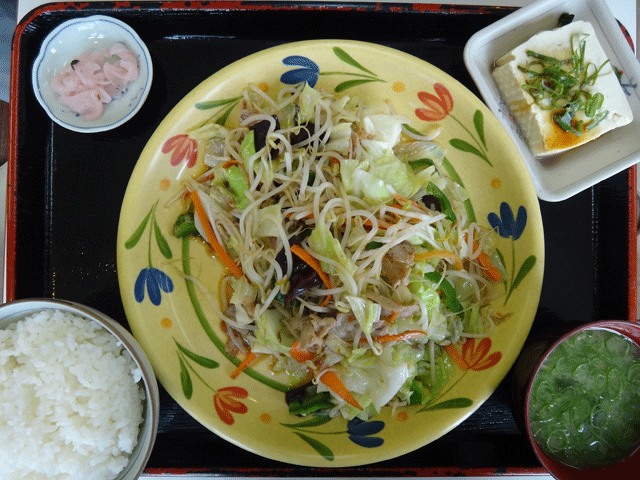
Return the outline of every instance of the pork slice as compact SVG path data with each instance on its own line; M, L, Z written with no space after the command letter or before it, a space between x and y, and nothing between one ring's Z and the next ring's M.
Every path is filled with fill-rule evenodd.
M336 319L332 317L321 317L315 314L312 314L302 320L301 332L299 341L301 350L317 353L321 351L324 339L336 322Z
M401 284L407 285L409 281L409 275L414 264L414 257L415 249L409 242L403 241L389 250L384 256L381 263L381 276L390 286L394 288Z
M398 303L391 299L383 295L371 293L366 296L374 302L381 306L381 316L385 317L390 315L394 312L398 312L396 318L405 318L409 317L420 310L420 306L416 303L408 305L405 305Z

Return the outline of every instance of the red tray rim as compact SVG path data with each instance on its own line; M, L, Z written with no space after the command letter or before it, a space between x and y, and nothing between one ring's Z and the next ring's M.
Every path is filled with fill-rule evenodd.
M512 7L436 4L348 3L297 3L227 1L195 2L176 1L160 2L60 2L47 4L34 9L17 25L14 35L11 61L9 145L7 180L6 226L5 234L5 253L3 301L15 300L17 185L18 137L19 83L18 78L20 63L24 61L19 48L21 37L37 17L47 13L74 9L78 11L98 7L112 10L151 9L162 11L189 10L253 11L258 10L347 10L448 13L467 13L484 14L499 11L511 11ZM638 203L637 166L632 166L627 171L627 197L628 209L627 216L628 266L627 270L628 320L637 324L638 261L637 256L638 224ZM536 476L547 473L543 467L531 468L515 467L499 468L469 468L449 467L405 468L396 467L384 471L423 477L473 477L527 475ZM147 468L144 473L151 475L185 476L190 474L203 475L214 472L207 468ZM257 467L240 468L226 471L215 470L216 477L225 474L235 475L260 476L271 470ZM279 475L296 474L296 467L275 469ZM350 469L331 469L332 476L339 476L341 470L354 474Z

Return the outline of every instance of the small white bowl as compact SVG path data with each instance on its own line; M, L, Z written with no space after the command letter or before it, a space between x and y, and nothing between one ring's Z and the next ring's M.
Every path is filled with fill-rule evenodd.
M548 201L560 201L568 198L640 161L640 92L637 87L640 77L640 66L618 24L603 0L540 0L520 9L474 34L467 43L464 50L464 61L485 102L514 140L527 165L539 198ZM574 14L574 20L583 20L592 23L598 39L612 64L623 71L622 83L634 116L633 122L625 126L611 131L588 143L543 160L534 157L501 95L492 75L492 66L497 59L521 44L538 32L555 28L561 13Z
M0 330L12 324L44 310L57 310L74 315L99 324L118 339L132 357L142 374L142 380L144 384L145 396L143 411L143 418L138 437L138 441L129 457L128 465L118 474L115 480L136 480L142 474L151 454L156 438L159 420L159 391L157 381L152 367L143 349L129 332L117 322L104 314L90 307L69 301L49 299L25 299L9 302L0 306Z
M35 60L32 72L32 83L36 97L51 119L65 128L82 133L91 133L109 130L122 125L137 113L146 99L151 86L153 70L150 54L146 46L135 31L121 21L111 17L96 15L83 18L77 18L64 22L57 27L44 39L39 54ZM59 102L50 85L50 81L58 74L60 70L76 57L87 51L101 50L118 42L122 43L137 56L139 64L139 77L129 85L125 93L119 98L105 105L102 115L96 120L87 120Z

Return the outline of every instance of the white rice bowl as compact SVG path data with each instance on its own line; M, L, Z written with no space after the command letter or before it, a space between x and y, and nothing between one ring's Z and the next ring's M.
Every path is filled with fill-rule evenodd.
M0 330L0 480L32 478L73 479L77 480L114 479L127 466L130 454L136 445L143 418L145 391L141 381L142 372L124 346L109 332L96 322L60 310L46 309L31 315Z

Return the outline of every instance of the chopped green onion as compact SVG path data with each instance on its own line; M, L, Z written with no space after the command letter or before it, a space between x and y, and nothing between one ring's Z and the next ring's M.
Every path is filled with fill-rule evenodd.
M599 92L591 96L585 103L585 107L584 109L586 117L594 117L598 109L600 109L603 103L604 99L604 95Z
M562 130L573 133L575 135L580 136L582 132L578 131L572 124L573 115L568 110L562 110L552 116L553 120L559 125Z
M526 51L527 55L528 55L541 60L545 63L549 63L553 65L559 64L560 62L559 60L553 57L547 56L536 52L531 50Z
M583 88L594 85L601 71L608 62L607 60L597 68L591 63L585 63L586 40L587 34L573 34L570 41L572 54L571 59L561 60L530 50L526 53L533 59L525 66L519 65L518 69L527 74L529 78L522 87L524 91L531 95L540 109L555 110L551 115L554 122L563 130L579 136L586 131L591 130L605 119L608 115L608 111L600 111L604 101L604 95L600 93L591 94ZM579 111L583 111L585 116L594 119L588 122L574 118Z
M599 113L595 116L593 120L584 126L585 132L594 128L604 120L608 115L608 110Z

